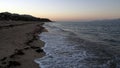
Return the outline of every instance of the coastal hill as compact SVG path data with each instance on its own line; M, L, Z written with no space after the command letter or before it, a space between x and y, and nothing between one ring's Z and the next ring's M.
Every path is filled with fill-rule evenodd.
M27 14L22 15L14 13L5 12L1 12L3 13L0 13L0 20L3 21L35 21L46 22L50 22L52 21L46 18L39 18L29 15L25 15Z

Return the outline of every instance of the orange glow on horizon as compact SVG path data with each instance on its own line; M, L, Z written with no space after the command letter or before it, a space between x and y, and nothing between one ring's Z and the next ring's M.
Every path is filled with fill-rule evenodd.
M13 13L23 14L27 14L37 17L44 18L48 18L52 20L58 21L62 20L60 21L71 21L88 20L105 19L120 18L120 7L119 9L120 3L119 5L120 1L120 0L114 0L116 1L111 0L107 1L108 0L91 0L93 1L89 0L34 0L36 1L30 0L24 0L26 1L18 0L13 1L9 0L1 0L0 3L0 12L5 12L7 11Z

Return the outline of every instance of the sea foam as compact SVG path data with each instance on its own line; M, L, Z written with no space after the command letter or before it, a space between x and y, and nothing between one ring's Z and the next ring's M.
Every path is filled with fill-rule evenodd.
M104 56L100 57L91 52L89 52L85 46L86 46L86 44L89 45L89 43L87 44L87 42L81 39L79 39L79 37L73 33L68 31L63 30L62 28L58 28L57 26L60 26L58 24L54 23L47 23L43 26L50 32L44 32L41 34L40 35L40 39L44 41L45 43L45 47L44 45L43 49L46 54L47 55L41 58L35 59L35 62L39 64L41 68L109 68L111 59L109 56Z

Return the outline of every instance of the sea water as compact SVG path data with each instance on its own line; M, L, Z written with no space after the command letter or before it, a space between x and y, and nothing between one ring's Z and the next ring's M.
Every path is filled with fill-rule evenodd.
M41 68L120 68L120 23L112 22L107 23L103 22L56 22L52 23L47 23L43 26L48 30L48 32L44 32L41 34L40 35L40 39L44 41L45 42L45 46L43 47L43 51L44 50L46 54L47 55L42 58L35 59L35 62L39 64Z

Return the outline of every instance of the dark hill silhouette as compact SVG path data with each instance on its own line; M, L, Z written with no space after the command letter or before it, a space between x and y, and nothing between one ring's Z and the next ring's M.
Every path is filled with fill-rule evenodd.
M39 18L29 15L22 15L14 13L5 12L1 12L3 13L0 13L0 20L4 20L8 21L12 20L10 21L37 21L46 22L50 22L52 21L46 18Z

